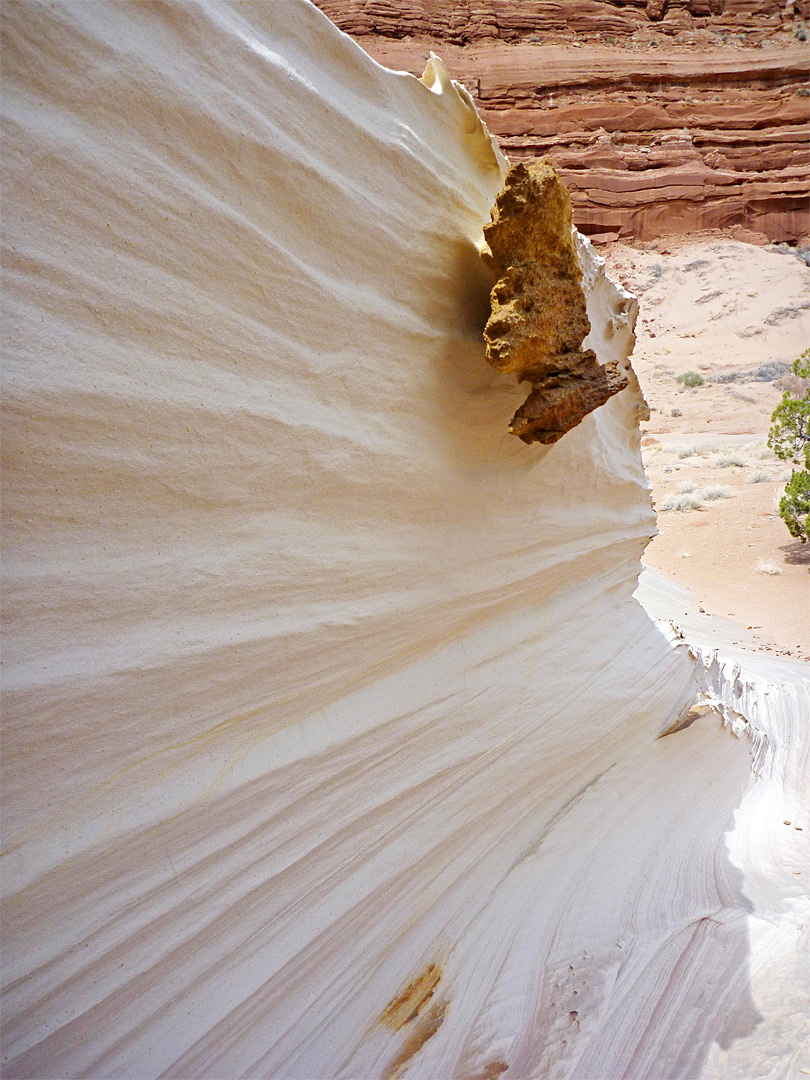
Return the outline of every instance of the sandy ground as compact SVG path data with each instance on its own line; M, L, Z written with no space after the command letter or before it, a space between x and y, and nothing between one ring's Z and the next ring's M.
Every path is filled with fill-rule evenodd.
M603 250L613 275L640 297L640 314L633 362L651 409L651 419L644 425L643 454L656 505L660 535L647 548L645 563L692 589L705 611L753 629L763 649L810 659L810 547L793 540L778 515L778 503L791 466L776 459L765 446L771 414L783 392L775 372L760 365L789 364L810 343L810 269L794 256L724 238L708 237L681 241L663 240L637 248L617 244ZM697 372L705 383L690 390L676 381L685 372Z

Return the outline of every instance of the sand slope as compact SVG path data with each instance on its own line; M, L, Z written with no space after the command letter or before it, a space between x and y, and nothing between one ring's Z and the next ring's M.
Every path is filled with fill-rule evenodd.
M777 460L766 448L771 413L783 394L777 372L786 369L810 342L810 269L796 257L714 235L687 242L668 239L644 250L615 245L607 256L613 273L640 296L641 311L633 362L653 412L644 427L643 455L659 511L674 497L691 491L701 500L700 509L686 512L658 512L659 535L645 552L645 562L690 587L710 613L727 616L743 628L754 626L760 648L810 657L810 551L791 537L776 511L791 465ZM689 391L676 381L689 370L701 375L705 384Z

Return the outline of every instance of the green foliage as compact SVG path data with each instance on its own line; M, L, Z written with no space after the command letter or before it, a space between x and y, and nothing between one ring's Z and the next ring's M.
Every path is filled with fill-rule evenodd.
M810 348L793 363L793 373L805 388L801 397L792 390L787 390L783 393L782 400L772 414L768 441L768 445L780 460L792 460L799 464L803 458L805 463L810 469Z
M802 470L793 472L790 480L786 486L784 495L780 501L779 512L791 534L803 543L808 540L808 513L810 513L810 472Z
M791 534L804 543L807 539L807 516L810 511L810 348L793 363L793 374L804 389L801 396L791 390L785 391L781 401L772 414L768 445L779 459L805 465L804 469L793 471L780 503L779 512Z
M687 387L697 387L704 384L703 376L698 373L693 371L690 371L677 376L676 381L677 382Z

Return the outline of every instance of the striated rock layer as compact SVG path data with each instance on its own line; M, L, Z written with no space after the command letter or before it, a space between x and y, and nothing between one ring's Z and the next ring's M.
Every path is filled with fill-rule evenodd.
M454 75L469 89L489 127L513 161L548 157L571 190L576 226L596 240L632 237L643 240L701 229L737 227L771 240L792 242L810 236L810 49L799 39L810 16L810 0L648 2L509 3L504 0L384 0L318 0L324 11L379 61L391 67L420 73L428 49L440 51Z
M785 1077L806 1035L808 685L801 668L684 642L682 602L647 586L657 626L634 598L641 552L655 526L639 455L640 390L628 363L637 302L609 281L588 243L575 235L590 330L580 347L622 371L629 384L549 448L509 439L502 419L521 394L486 363L483 336L493 278L479 252L507 168L464 90L432 59L422 81L382 69L309 3L7 5L3 7L3 606L3 1076L10 1077L542 1077Z

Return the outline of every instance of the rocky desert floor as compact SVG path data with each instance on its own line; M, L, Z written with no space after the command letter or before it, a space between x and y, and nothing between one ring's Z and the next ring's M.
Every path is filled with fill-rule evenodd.
M810 268L796 255L711 235L685 240L663 240L633 247L617 243L602 249L614 277L639 296L640 310L633 363L651 410L650 420L643 424L642 452L657 512L659 533L645 552L644 563L692 589L705 611L753 631L763 650L810 659L810 546L793 540L778 514L778 503L791 467L773 456L766 444L771 413L781 397L785 372L810 341ZM704 381L690 389L677 380L692 371Z

